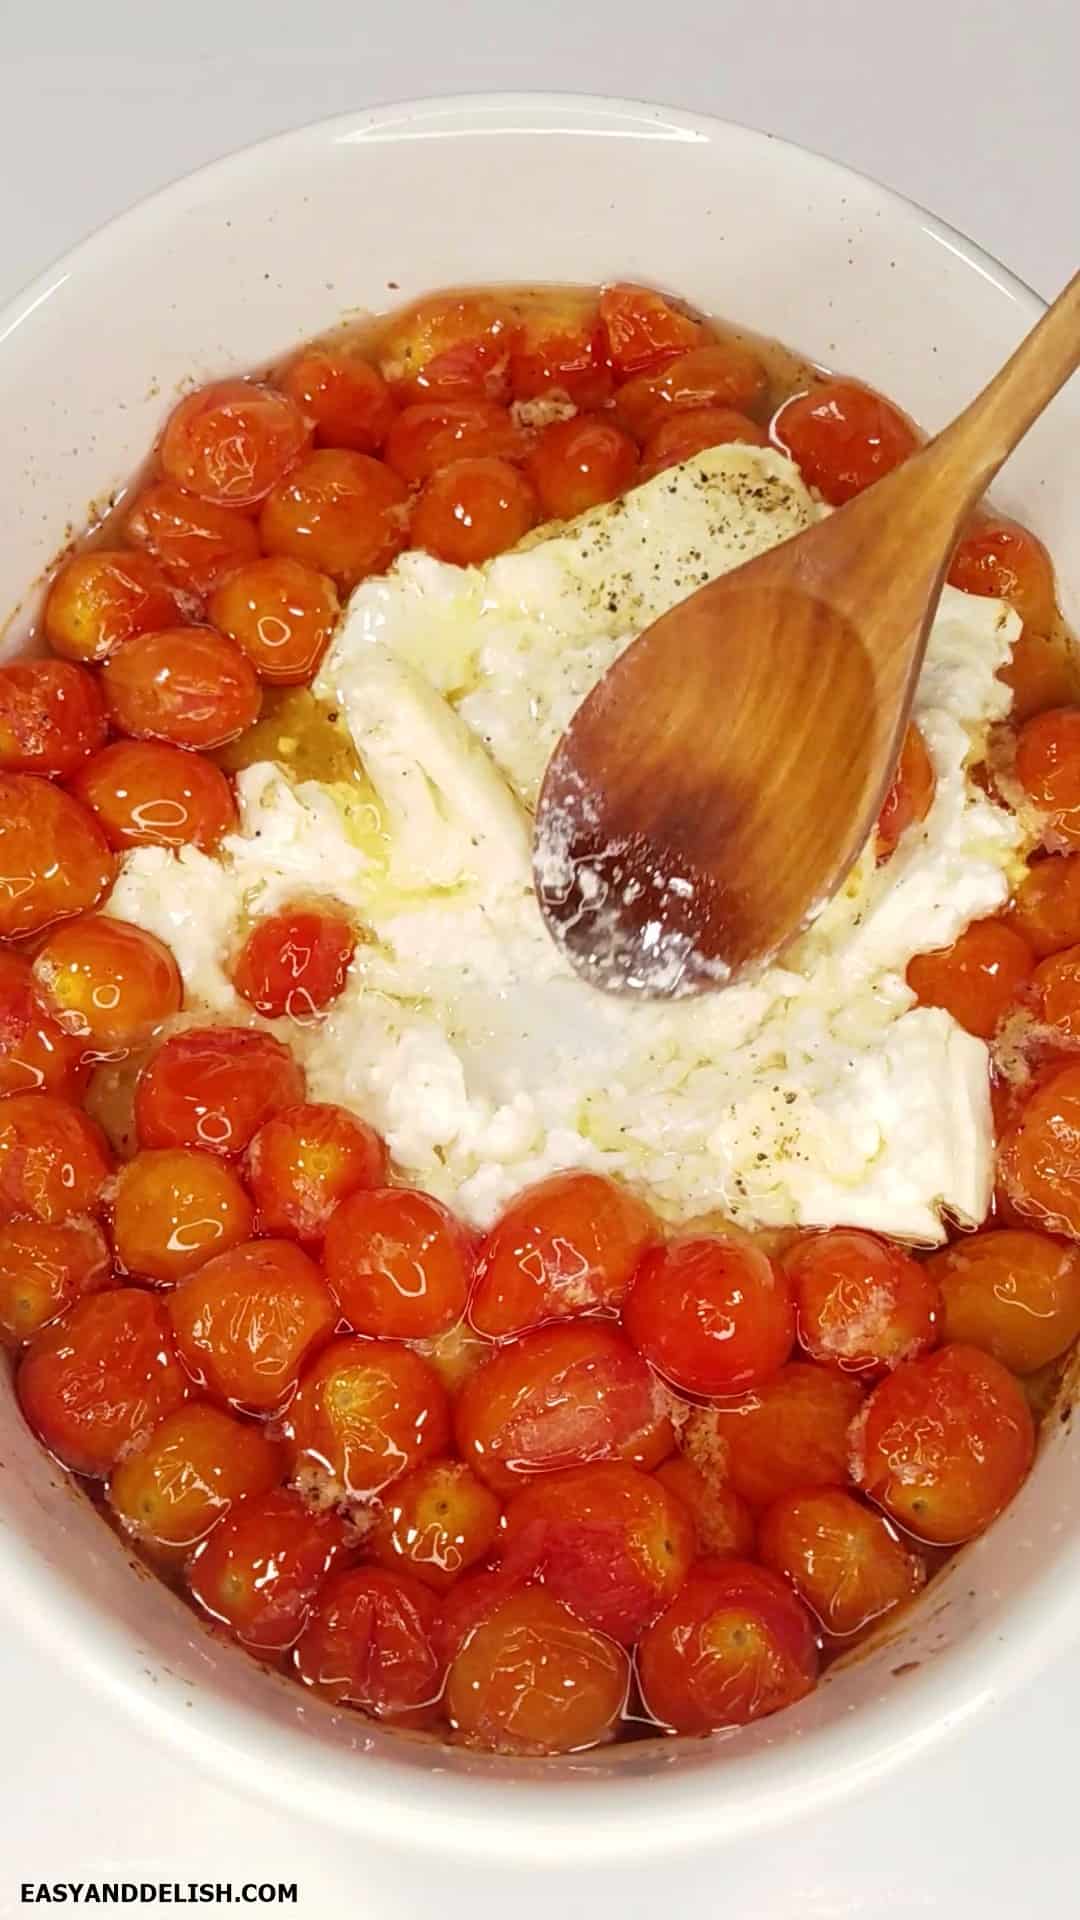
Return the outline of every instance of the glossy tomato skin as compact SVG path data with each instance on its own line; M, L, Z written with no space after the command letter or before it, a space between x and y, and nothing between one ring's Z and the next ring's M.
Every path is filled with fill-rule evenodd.
M998 1178L1015 1213L1046 1231L1080 1239L1080 1066L1065 1065L1038 1085L1022 1110L998 1138Z
M60 569L51 585L43 616L44 635L53 651L68 660L90 663L103 661L116 644L139 633L173 625L179 612L176 595L148 553L96 548L72 556Z
M968 1032L989 1040L1031 977L1035 955L1022 935L1000 920L986 919L972 922L950 947L914 957L908 965L906 979L922 1005L944 1007Z
M381 1492L404 1474L446 1452L450 1435L450 1415L446 1392L436 1373L418 1353L396 1342L349 1337L335 1340L304 1373L285 1420L295 1472L350 1494L363 1496Z
M1017 890L1007 923L1024 938L1037 957L1045 957L1080 942L1080 854L1062 854L1040 861L1030 868Z
M526 439L505 407L480 399L422 401L406 407L393 423L384 452L389 467L402 481L411 485L426 482L437 472L464 458L495 458L512 462L524 456Z
M721 407L746 415L763 401L767 387L767 373L758 356L732 336L694 349L667 363L659 372L636 376L621 386L615 398L614 415L619 424L642 443L674 415Z
M190 1149L174 1148L139 1151L119 1169L113 1203L113 1234L118 1261L126 1272L161 1285L177 1283L215 1256L243 1243L250 1236L254 1207L236 1173L217 1156Z
M577 407L599 407L610 398L614 379L606 357L606 343L599 325L597 301L593 293L571 291L550 297L539 307L524 311L508 368L514 400L526 402L562 394Z
M551 423L543 431L526 464L545 518L568 519L619 496L635 483L638 466L638 453L632 438L605 415L580 414L572 418Z
M943 1293L943 1339L981 1348L1015 1374L1029 1374L1060 1357L1080 1334L1080 1247L1035 1231L1001 1228L965 1236L933 1255L927 1263Z
M815 1687L819 1661L817 1640L811 1619L786 1582L764 1568L744 1561L698 1561L668 1610L643 1634L636 1652L637 1675L646 1708L655 1720L677 1733L694 1734L743 1725L795 1703Z
M228 1405L258 1412L274 1412L291 1396L304 1362L328 1340L336 1322L336 1310L317 1266L291 1241L255 1240L219 1254L186 1277L168 1297L167 1307L178 1350L192 1376L210 1395Z
M763 429L749 417L731 408L709 406L678 413L659 421L647 437L642 449L641 480L645 481L712 448L724 445L768 446L768 438Z
M87 915L53 929L39 949L33 966L40 993L59 1024L91 1053L120 1055L148 1039L163 1022L179 1012L184 997L180 973L170 949L145 929L109 916Z
M168 1038L158 1049L141 1072L135 1092L135 1120L140 1144L145 1147L192 1147L228 1155L242 1153L260 1127L277 1112L303 1100L304 1073L287 1048L273 1036L253 1029L224 1027L190 1028Z
M296 1666L300 1679L334 1701L362 1709L379 1719L416 1725L431 1717L442 1690L443 1668L435 1646L439 1605L426 1587L406 1572L359 1566L332 1574L320 1593L296 1649Z
M106 728L104 705L97 679L84 668L67 660L16 661L0 668L0 769L53 777L66 777L105 742Z
M448 1458L428 1461L396 1482L385 1496L380 1517L369 1540L370 1550L380 1563L391 1570L405 1571L436 1593L443 1593L469 1568L485 1559L497 1544L502 1510L495 1496L463 1462Z
M938 1339L942 1309L940 1293L932 1273L902 1248L860 1229L832 1229L801 1236L784 1254L782 1265L794 1291L799 1342L815 1361L857 1374L874 1375L928 1350Z
M691 1459L717 1460L733 1490L757 1511L787 1492L822 1484L843 1485L848 1481L849 1429L864 1403L865 1389L857 1378L798 1359L788 1363L770 1380L740 1396L717 1403L714 1408L691 1416L684 1441Z
M587 1625L542 1587L526 1587L498 1599L465 1637L448 1673L445 1700L447 1717L465 1743L508 1755L573 1753L594 1746L611 1735L623 1713L629 1685L629 1664L622 1649Z
M267 497L260 516L259 531L265 553L289 557L332 579L339 591L347 592L364 576L382 571L408 541L407 489L388 465L365 454L343 449L318 449L307 456Z
M191 596L195 602L203 600L229 571L258 557L260 540L254 523L245 512L197 499L168 480L154 481L140 492L124 520L124 535L130 543L152 557L171 586Z
M481 397L500 402L509 397L509 359L518 337L518 317L512 304L496 293L481 292L426 296L395 316L382 332L377 355L379 368L396 399L407 401L439 396L451 399Z
M209 602L208 617L216 628L239 646L265 685L306 685L314 676L340 615L340 601L333 580L296 560L282 556L268 556L230 573L216 588Z
M907 728L895 774L880 811L876 829L878 862L888 859L896 849L903 835L926 818L933 803L936 790L936 774L923 736L917 725L911 724Z
M301 1025L312 1023L343 991L357 942L357 933L348 915L327 905L309 907L297 904L261 918L254 925L233 964L232 975L237 992L265 1018L289 1017Z
M258 1208L261 1231L304 1241L321 1241L338 1206L358 1190L386 1185L390 1157L381 1135L347 1109L332 1104L311 1102L285 1108L262 1126L251 1141L246 1158L246 1175Z
M1015 773L1030 800L1044 816L1043 843L1057 851L1075 851L1080 845L1080 707L1072 706L1048 710L1025 721L1016 740Z
M48 1224L99 1212L103 1201L103 1190L112 1168L111 1156L102 1132L85 1113L50 1093L15 1094L0 1100L0 1215L29 1218Z
M970 593L1004 599L1035 631L1046 632L1054 621L1056 611L1053 569L1047 550L1036 536L1017 522L979 512L974 517L966 535L955 550L948 577L950 584Z
M807 481L832 505L843 504L907 459L918 446L918 435L909 420L881 396L853 381L830 379L784 403L773 420L772 439L797 463Z
M101 673L110 718L118 731L139 739L156 739L181 748L206 751L223 746L253 725L260 711L261 695L254 668L239 647L209 626L171 628L134 637L113 650Z
M15 1093L45 1092L69 1098L76 1098L89 1070L81 1043L62 1028L44 1003L29 963L12 952L0 951L0 1096Z
M202 387L181 400L170 416L161 439L159 458L166 477L181 489L217 506L245 509L256 505L297 461L311 437L311 424L290 397L258 382L231 378Z
M17 1218L0 1223L0 1343L14 1349L33 1337L41 1328L84 1295L101 1290L110 1281L110 1252L100 1228L91 1219L78 1217L51 1224Z
M462 566L478 565L517 544L542 516L531 482L510 462L493 456L461 458L434 472L425 483L414 508L411 523L411 544L449 563Z
M835 1638L850 1638L910 1599L924 1586L927 1576L926 1562L903 1541L885 1516L868 1508L845 1490L824 1488L782 1497L762 1514L758 1538L759 1559L775 1573L787 1579L826 1633Z
M1069 1041L1080 1040L1080 945L1047 957L1034 971L1031 999L1037 1014L1046 1025L1054 1029L1055 1035Z
M709 1469L707 1463L697 1465L682 1453L675 1453L656 1469L655 1478L682 1503L691 1519L699 1551L705 1557L749 1559L754 1557L756 1532L754 1517L749 1506L721 1477L719 1471Z
M243 1498L268 1493L282 1478L285 1458L280 1444L255 1425L240 1421L207 1403L193 1402L168 1415L135 1451L126 1453L113 1471L108 1490L109 1505L125 1529L149 1547L185 1555Z
M32 775L0 773L0 939L17 939L97 906L107 893L115 875L115 860L95 819L77 800L48 781Z
M121 740L111 743L84 764L71 782L73 792L95 817L110 846L118 851L145 845L175 848L191 844L210 854L238 823L231 785L219 768L202 755L158 741Z
M122 1453L182 1403L188 1391L184 1373L176 1358L168 1322L158 1299L135 1288L115 1288L85 1296L38 1333L23 1357L15 1384L22 1412L39 1439L67 1467L91 1477L108 1474Z
M347 1557L346 1527L338 1514L313 1512L290 1490L276 1489L240 1500L196 1551L188 1567L187 1582L193 1597L209 1616L227 1626L245 1644L261 1652L281 1652L296 1643L330 1571Z
M486 1337L500 1340L546 1322L590 1312L617 1313L640 1260L659 1237L660 1227L652 1210L629 1189L601 1174L573 1170L551 1175L518 1195L491 1229L481 1248L469 1308L470 1325Z
M346 448L368 454L379 453L397 409L388 387L378 370L354 351L311 348L302 351L285 369L281 383L284 390L307 417L314 421L315 441L318 446Z
M603 289L599 304L599 317L609 358L618 379L625 379L632 375L657 371L672 360L705 342L705 329L658 292L628 283L619 283Z
M795 1338L795 1319L789 1286L783 1275L761 1250L720 1236L685 1236L647 1254L640 1264L623 1306L623 1325L633 1345L678 1390L705 1396L728 1394L748 1388L776 1373L788 1358Z
M464 1312L472 1271L472 1243L466 1229L443 1204L424 1192L400 1187L375 1187L358 1191L341 1203L328 1224L324 1245L324 1259L328 1282L345 1318L356 1332L383 1338L413 1340L436 1337L458 1323Z

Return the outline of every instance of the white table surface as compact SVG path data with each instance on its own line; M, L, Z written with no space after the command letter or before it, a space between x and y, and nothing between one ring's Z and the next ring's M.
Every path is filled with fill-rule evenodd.
M932 208L989 248L1044 295L1056 291L1076 265L1080 30L1078 0L672 0L410 0L95 0L0 0L0 300L122 206L190 168L260 136L368 102L481 88L606 91L706 110L768 128L866 170ZM320 1919L385 1920L438 1913L447 1920L616 1915L634 1920L687 1903L740 1920L807 1920L1010 1917L1036 1903L1075 1913L1080 1859L1072 1725L1080 1725L1080 1647L1058 1657L1034 1692L991 1709L974 1730L885 1786L799 1828L654 1871L519 1876L455 1868L420 1852L409 1858L296 1823L201 1778L134 1731L62 1670L44 1671L29 1644L10 1632L0 1646L0 1915L17 1914L22 1880L297 1880L299 1913Z

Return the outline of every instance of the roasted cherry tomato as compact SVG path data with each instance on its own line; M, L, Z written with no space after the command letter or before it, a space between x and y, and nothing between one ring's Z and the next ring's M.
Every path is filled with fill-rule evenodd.
M134 637L113 649L101 673L110 716L118 731L134 737L158 739L178 747L205 750L220 747L246 730L258 717L262 697L254 668L239 647L209 626L171 628Z
M696 348L667 363L660 372L643 374L627 381L617 392L614 411L617 422L642 443L675 414L711 409L734 410L743 417L763 401L767 386L767 371L757 355L734 336Z
M134 1452L127 1453L113 1472L108 1491L109 1505L128 1533L154 1548L185 1552L195 1546L241 1499L266 1494L283 1478L284 1451L281 1445L252 1423L243 1422L208 1404L192 1403L168 1415Z
M340 615L340 602L333 580L286 556L262 558L234 571L214 590L207 612L212 623L240 647L263 682L269 685L296 685L308 683L314 676Z
M1032 983L1032 998L1037 1015L1062 1039L1070 1042L1080 1040L1080 946L1068 948L1043 960L1035 970Z
M161 941L145 929L108 916L88 915L52 930L38 951L33 970L41 996L61 1027L91 1051L120 1053L148 1039L155 1028L180 1010L183 998L182 980L173 955Z
M968 1032L989 1040L1031 976L1035 956L1025 938L1001 920L987 919L972 922L950 947L914 957L908 965L906 979L922 1005L944 1007Z
M758 1247L741 1245L725 1236L686 1236L644 1255L623 1306L623 1326L635 1347L675 1388L701 1396L739 1392L775 1375L789 1356L795 1337L795 1320L790 1289L783 1275Z
M250 1028L220 1027L190 1028L171 1036L158 1048L140 1074L135 1093L135 1120L140 1144L145 1147L190 1146L228 1155L243 1152L258 1129L274 1114L303 1100L304 1074L287 1048L271 1035Z
M510 354L518 338L517 316L509 303L493 293L429 295L395 317L382 333L378 355L380 370L396 396L405 400L439 396L455 399L475 395L498 401L508 398Z
M823 1484L844 1484L848 1478L848 1438L850 1425L862 1406L865 1391L857 1379L831 1369L795 1360L754 1390L719 1404L716 1408L691 1416L684 1443L692 1460L722 1463L730 1486L756 1510L785 1493Z
M877 855L879 862L889 858L907 829L922 822L929 813L936 792L936 776L921 731L913 724L907 728L893 781L883 802L877 823Z
M588 1626L544 1588L530 1586L500 1599L466 1637L448 1673L444 1705L451 1724L467 1744L506 1754L553 1754L583 1751L608 1737L623 1714L630 1679L627 1656L613 1641Z
M502 1339L548 1321L590 1312L617 1313L641 1258L659 1237L659 1225L650 1208L625 1187L601 1174L575 1170L554 1174L519 1194L489 1232L480 1252L469 1310L470 1324L488 1338Z
M344 912L325 906L292 905L256 921L233 965L231 977L238 993L267 1018L289 1017L300 1024L310 1024L343 992L357 941L356 929Z
M745 1559L754 1557L756 1529L753 1516L747 1503L708 1465L697 1466L683 1454L674 1454L656 1469L656 1479L681 1501L691 1516L700 1552L712 1558L731 1557Z
M118 1261L129 1274L163 1284L174 1284L215 1256L243 1243L250 1236L254 1207L237 1175L218 1156L183 1148L139 1151L119 1169L113 1205L113 1234Z
M497 1541L500 1524L500 1504L494 1495L463 1462L452 1459L432 1460L395 1482L385 1495L380 1516L367 1544L380 1563L394 1571L406 1571L437 1592L443 1592L466 1570L489 1555Z
M328 1475L332 1490L360 1496L378 1493L407 1472L446 1451L450 1432L448 1400L441 1382L426 1361L408 1347L389 1341L346 1338L334 1341L306 1371L285 1418L295 1469L321 1486Z
M269 1239L246 1242L215 1256L186 1277L168 1297L167 1306L178 1349L192 1376L214 1396L228 1404L257 1411L274 1411L290 1394L306 1359L331 1335L336 1319L335 1308L317 1267L294 1243Z
M528 459L527 470L546 518L567 519L617 497L635 483L639 460L633 439L605 415L579 414L573 418L555 421L545 428Z
M378 370L353 350L311 347L301 352L283 371L281 386L307 418L314 421L317 446L347 449L373 455L381 449L396 411L392 394Z
M408 541L407 490L391 468L371 456L346 449L321 449L309 454L265 499L258 530L266 553L289 557L332 579L339 589L349 591L361 578L384 569Z
M242 379L228 379L211 384L186 396L172 412L162 435L158 457L166 477L177 486L207 502L224 507L247 508L259 503L296 463L311 437L311 424L292 399L266 385Z
M599 304L599 316L609 357L618 378L625 379L634 374L654 372L670 361L705 342L705 329L660 294L650 289L630 284L616 284L603 289Z
M965 591L1004 600L1018 612L1026 625L1044 634L1053 624L1056 612L1053 569L1047 550L1034 534L1016 522L978 512L955 552L948 575L949 583Z
M80 1042L65 1032L45 1005L29 963L13 953L0 951L0 1096L13 1093L44 1092L75 1098L89 1069Z
M526 476L506 460L492 457L461 458L431 475L423 488L412 515L411 544L449 563L463 566L476 565L517 544L540 517L536 495Z
M51 586L42 617L45 636L54 652L69 660L89 663L104 660L115 645L137 634L174 625L179 613L174 591L148 553L98 548L72 556L60 569Z
M525 455L527 440L504 407L479 399L421 401L404 409L393 424L386 443L385 459L402 481L414 484L426 481L436 472L464 458L495 458L512 461Z
M18 938L97 906L111 886L115 870L115 860L95 819L77 800L45 780L22 774L0 775L0 938Z
M107 733L104 706L97 678L83 667L65 660L19 661L0 667L0 770L66 777L103 744Z
M999 1138L997 1174L1015 1213L1047 1230L1080 1239L1080 1066L1068 1065L1051 1074L1034 1092L1024 1108Z
M167 480L152 483L139 494L125 518L124 533L132 545L145 551L157 564L169 583L200 600L206 597L227 572L258 557L260 539L254 522L243 512L198 499ZM140 625L135 632L150 630Z
M73 1471L92 1476L106 1475L125 1451L180 1405L188 1392L184 1374L176 1358L165 1312L155 1296L135 1288L115 1288L85 1296L37 1334L21 1361L16 1383L19 1402L27 1421L44 1445Z
M842 1489L822 1488L784 1496L770 1507L761 1518L758 1535L758 1557L767 1568L788 1579L829 1636L849 1638L918 1593L928 1577L924 1559L905 1544L885 1516L871 1510Z
M806 481L832 505L842 504L898 466L916 450L919 437L909 419L880 395L852 381L830 379L783 404L773 421L773 439L798 464Z
M175 848L190 844L212 853L224 835L237 827L237 817L231 787L225 775L205 756L156 741L123 740L112 743L84 764L72 780L72 790L94 815L111 846L119 852L141 844Z
M346 1319L356 1332L380 1337L413 1340L435 1337L457 1323L464 1313L472 1271L472 1244L466 1229L438 1200L419 1190L386 1186L359 1190L342 1202L328 1224L324 1245L324 1260L328 1281Z
M1017 1375L1035 1372L1066 1351L1080 1333L1080 1248L1035 1231L1003 1229L966 1235L931 1257L927 1265L942 1290L944 1339L981 1348Z
M834 1229L802 1235L784 1254L782 1265L794 1292L799 1342L814 1360L854 1373L871 1374L885 1371L929 1349L938 1339L942 1306L939 1290L931 1272L898 1246L857 1229Z
M111 1169L111 1158L102 1132L85 1113L50 1093L14 1094L0 1100L0 1215L32 1218L48 1224L98 1211L102 1202L102 1191Z
M818 1672L818 1646L811 1618L784 1580L768 1570L741 1560L699 1560L666 1612L644 1632L637 1648L637 1675L646 1709L656 1721L678 1733L694 1734L745 1724L795 1703L813 1689Z
M444 1674L436 1649L438 1604L426 1587L407 1573L369 1566L334 1573L324 1586L296 1648L296 1664L300 1679L336 1702L360 1708L376 1718L414 1725L430 1718L441 1694Z
M292 1491L276 1489L240 1500L195 1551L186 1574L192 1596L211 1617L227 1625L242 1642L264 1653L289 1648L299 1637L330 1571L346 1554L346 1526L338 1514L313 1512Z
M610 398L613 382L606 356L606 341L600 327L596 297L592 293L571 291L553 294L522 313L517 338L510 357L510 381L515 400L527 402L561 396L579 407L598 407Z
M660 472L691 459L713 447L730 444L757 446L768 446L768 437L762 428L747 416L731 408L704 407L676 414L659 422L646 439L642 451L641 480L645 481Z
M110 1274L109 1250L99 1227L89 1218L74 1218L52 1224L26 1219L12 1219L0 1223L0 1343L13 1347L21 1345L83 1295L98 1291L107 1284Z
M260 1231L313 1241L321 1240L337 1206L358 1190L386 1185L389 1158L384 1141L373 1129L344 1107L310 1102L285 1109L260 1128L247 1151L247 1177L258 1208Z
M1080 707L1067 707L1038 714L1023 725L1016 742L1015 772L1028 796L1045 816L1044 842L1057 851L1073 851L1080 847Z

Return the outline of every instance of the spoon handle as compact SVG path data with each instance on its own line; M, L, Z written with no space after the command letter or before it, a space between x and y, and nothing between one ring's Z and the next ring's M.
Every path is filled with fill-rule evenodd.
M990 383L926 450L927 477L971 501L982 493L1000 467L1058 391L1080 365L1080 273L1076 274Z

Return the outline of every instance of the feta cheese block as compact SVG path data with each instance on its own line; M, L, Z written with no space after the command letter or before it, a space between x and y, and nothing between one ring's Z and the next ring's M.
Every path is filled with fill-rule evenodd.
M560 1167L596 1167L633 1183L672 1222L721 1213L747 1226L855 1224L927 1244L943 1239L943 1213L977 1223L990 1203L993 1146L986 1047L940 1010L918 1008L903 976L913 954L942 946L1006 900L1022 854L1023 827L969 777L1009 699L998 677L1021 624L1000 602L944 589L915 706L938 780L931 812L880 868L870 846L841 892L794 947L757 979L689 1002L645 1003L609 998L578 979L547 936L530 884L531 810L550 750L582 697L641 628L698 585L809 525L820 512L793 465L776 450L726 445L655 477L623 499L541 534L482 568L459 569L414 552L356 590L315 687L346 719L369 786L297 782L269 761L239 775L240 827L216 857L143 848L126 855L108 910L157 932L176 952L192 1012L255 1020L228 982L228 959L252 919L301 894L342 900L367 927L342 997L313 1025L275 1024L305 1061L311 1097L348 1104L385 1133L399 1171L483 1226L526 1184Z

